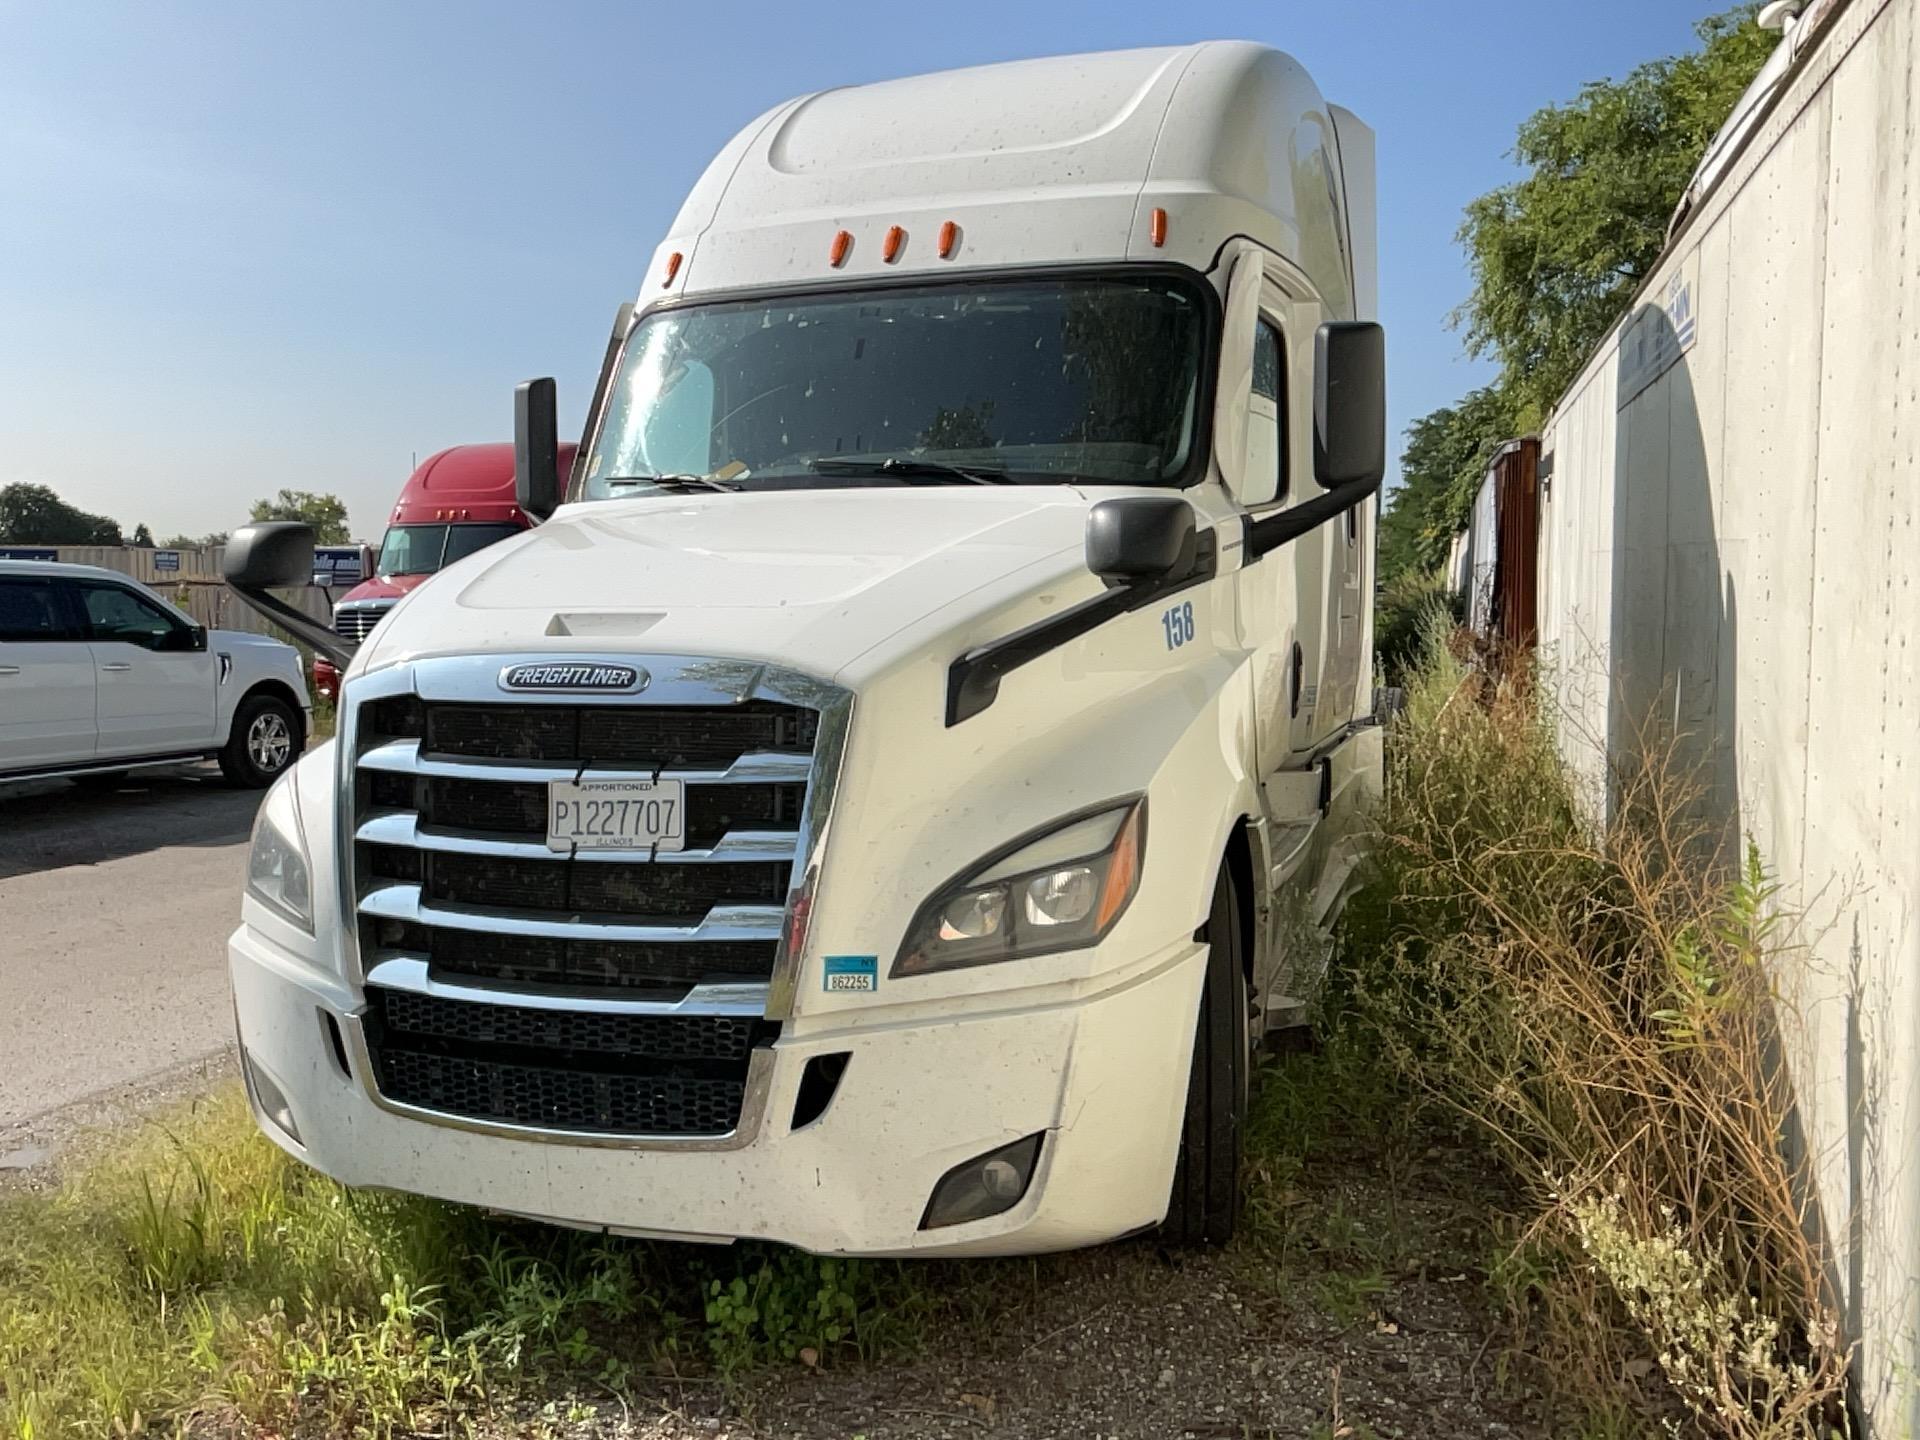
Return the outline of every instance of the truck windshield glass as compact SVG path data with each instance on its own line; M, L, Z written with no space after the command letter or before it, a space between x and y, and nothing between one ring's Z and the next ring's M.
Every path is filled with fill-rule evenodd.
M707 477L744 490L795 484L903 484L904 464L881 470L881 461L920 462L975 471L1015 481L1158 485L1179 483L1193 456L1206 323L1203 296L1176 278L1116 276L892 288L694 306L655 312L633 331L607 398L605 418L574 499L596 500L636 493L635 480L650 476Z
M411 525L390 527L384 538L377 572L383 576L431 574L501 540L518 533L521 526L502 524Z

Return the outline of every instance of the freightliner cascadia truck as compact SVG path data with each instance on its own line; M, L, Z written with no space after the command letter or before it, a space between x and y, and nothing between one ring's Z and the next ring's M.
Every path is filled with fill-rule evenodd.
M230 959L245 1079L260 1127L295 1157L348 1184L417 1192L570 1226L679 1239L764 1238L844 1254L1003 1254L1081 1246L1157 1227L1178 1243L1230 1237L1251 1057L1266 1030L1291 1018L1351 884L1382 769L1371 705L1371 560L1385 440L1371 133L1283 53L1240 42L1011 63L815 94L776 107L738 133L697 182L616 323L572 473L561 475L551 380L516 392L518 503L542 523L442 571L401 599L357 650L297 613L280 618L345 667L337 739L308 755L263 803ZM308 532L282 524L240 531L227 550L230 583L273 614L271 587L306 577Z

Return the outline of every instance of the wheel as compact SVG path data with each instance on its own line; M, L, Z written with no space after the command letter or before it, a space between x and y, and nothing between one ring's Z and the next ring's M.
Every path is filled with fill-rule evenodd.
M76 787L87 791L110 792L116 790L127 782L129 771L119 771L90 773L68 777Z
M1222 864L1206 926L1209 951L1193 1051L1185 1113L1168 1212L1160 1233L1172 1243L1187 1246L1221 1246L1233 1239L1241 1208L1240 1166L1249 1090L1250 1048L1250 998L1237 887L1229 865Z
M298 758L304 744L304 727L299 713L284 700L265 694L247 697L236 710L228 740L218 756L222 771L230 783L247 788L261 788L271 783Z

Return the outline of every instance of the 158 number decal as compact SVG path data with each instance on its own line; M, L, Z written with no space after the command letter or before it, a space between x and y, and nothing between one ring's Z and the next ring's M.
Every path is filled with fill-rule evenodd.
M1196 634L1193 607L1190 601L1170 608L1162 614L1161 620L1167 648L1171 650L1179 648L1194 640Z

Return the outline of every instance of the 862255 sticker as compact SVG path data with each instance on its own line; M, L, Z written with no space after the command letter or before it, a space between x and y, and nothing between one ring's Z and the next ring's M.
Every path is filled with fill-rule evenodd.
M873 992L877 990L878 980L877 956L825 956L823 962L823 989L829 992Z

